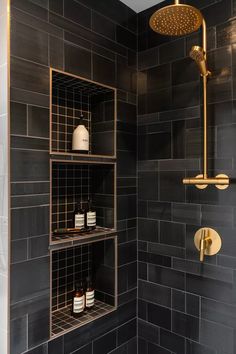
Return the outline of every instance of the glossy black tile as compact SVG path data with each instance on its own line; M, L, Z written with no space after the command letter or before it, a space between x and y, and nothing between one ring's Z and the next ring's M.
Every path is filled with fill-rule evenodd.
M91 78L91 53L81 48L65 44L64 48L65 54L65 70L68 72L82 76L82 77Z
M136 50L136 38L135 34L131 32L125 28L121 26L117 26L116 29L116 38L117 42L124 46L129 48L133 50Z
M154 220L142 219L141 218L138 220L139 236L139 240L147 241L158 242L159 238L159 228L158 221Z
M198 317L200 316L200 297L196 296L192 294L188 294L187 292L186 297L186 312L191 315Z
M171 82L171 69L169 64L165 64L163 65L157 66L147 70L146 72L147 78L147 90L150 91L156 91L170 86Z
M233 211L232 207L220 206L215 206L203 205L202 208L202 218L201 222L203 226L203 224L207 224L210 226L218 226L231 227L233 224Z
M213 349L207 346L202 345L195 342L193 342L189 340L187 340L186 345L186 352L189 354L216 354L216 351Z
M64 45L62 40L56 37L52 36L50 36L49 39L49 62L50 66L56 69L63 70L64 70Z
M48 138L49 136L49 112L47 109L40 107L33 106L29 106L28 109L28 131L29 135Z
M185 292L174 289L172 289L171 292L171 300L172 308L178 311L185 312L186 295Z
M171 329L171 311L168 309L167 308L156 305L150 303L149 302L147 306L148 322L150 322L156 325L166 329Z
M27 350L27 317L25 316L23 317L17 318L11 321L10 326L11 324L11 335L10 339L11 351L12 354L19 354Z
M45 33L23 24L15 21L11 21L11 51L12 55L35 62L46 65L48 64L48 35Z
M49 313L48 309L46 310L40 311L29 315L28 320L29 329L28 332L28 342L29 348L37 346L39 344L44 342L48 340L49 336L48 328L50 319L49 318Z
M87 7L84 6L76 1L72 0L67 0L64 4L64 16L78 24L88 28L92 27L91 26L91 10Z
M27 91L31 91L47 95L49 94L49 70L44 66L39 65L32 62L20 59L21 58L11 57L11 87L14 88L22 89ZM26 77L25 72L29 73Z
M179 60L172 63L172 85L178 85L191 82L192 81L198 81L199 77L199 73L195 62L190 58L186 58Z
M112 331L102 337L98 339L93 342L93 353L96 354L104 354L109 352L116 347L116 331Z
M128 341L134 337L136 336L136 332L137 330L136 325L137 327L137 323L136 319L134 319L129 322L118 328L117 332L118 346Z
M143 160L146 159L152 160L157 159L167 159L171 157L171 134L168 132L159 132L161 133L156 133L144 135L139 136L139 144L138 151L139 159Z
M147 213L148 217L152 219L163 220L171 220L171 203L165 202L153 201L149 201L147 207Z
M115 63L109 60L108 60L101 56L97 55L93 55L93 79L98 82L99 82L113 86L115 86Z
M145 322L141 320L139 320L138 323L138 333L139 337L149 342L158 344L159 342L159 328L155 326L148 322Z
M185 247L185 225L171 222L167 222L161 221L160 224L160 241L161 243L170 245L178 247Z
M193 340L198 341L199 339L199 319L195 317L184 314L180 312L174 311L172 313L172 331L180 335Z
M175 353L178 354L183 354L185 350L185 339L181 336L175 334L171 332L161 328L160 333L160 342L161 346L171 351L172 353L173 349Z
M49 176L48 163L49 163L48 152L41 151L19 150L14 150L14 153L12 153L11 166L12 170L12 181L16 182L16 181L20 182L25 181L45 181L49 180ZM27 160L32 162L27 169L23 167L27 165Z
M116 33L116 28L115 24L106 17L96 12L92 12L92 30L105 36L113 40L115 39Z
M12 210L11 215L13 221L12 226L12 239L14 240L26 238L34 236L44 235L48 234L49 228L49 206L40 206L33 208L21 208Z
M155 284L140 280L138 283L138 295L140 299L149 302L155 303L163 306L170 307L171 301L171 289L167 287Z
M148 251L155 254L162 255L169 257L174 256L172 257L185 258L185 249L183 248L167 245L159 243L149 243L148 247Z
M155 283L165 286L169 286L169 287L178 289L183 290L185 289L185 274L181 272L179 272L175 270L162 267L156 266L150 264L148 267L149 274L148 280Z
M185 188L183 184L182 183L183 178L185 177L184 172L166 172L162 171L164 172L160 172L160 200L162 201L183 202L185 201Z
M222 303L208 299L203 298L201 302L201 314L202 318L206 319L206 320L221 324L235 329L236 327L236 307L234 306Z
M172 108L174 109L178 109L182 108L191 107L199 104L199 83L197 82L191 82L193 83L188 83L176 86L173 86L172 91L173 101Z
M201 321L200 330L200 343L207 345L218 351L223 353L225 352L231 354L235 353L234 333L233 329L222 326L221 325L206 321L207 320L203 320Z
M11 102L11 134L26 135L27 133L27 109L26 105L15 102Z
M186 274L186 290L197 295L224 302L231 303L229 304L235 303L235 292L234 285L231 283L212 279L196 275Z
M157 200L158 198L158 174L154 172L140 172L138 175L138 188L139 198L143 200Z
M159 53L160 63L168 62L178 60L176 59L180 58L184 57L185 51L185 46L184 39L182 38L163 45L159 47Z
M63 13L63 0L49 0L49 10L51 11L62 15Z
M45 20L47 19L47 10L42 6L38 6L38 4L33 2L34 1L26 1L22 3L20 3L16 0L14 0L11 2L11 6L15 7L25 12L42 19ZM42 5L42 2L39 3Z
M200 225L201 219L201 209L200 205L194 204L188 204L174 203L172 208L173 216L173 221L185 223L183 222L187 222L188 224L199 225Z
M154 66L157 66L158 64L159 55L158 50L157 48L150 48L152 49L142 51L138 53L138 66L139 70L144 70Z
M63 354L64 350L64 341L62 336L60 337L48 342L48 349L49 353L54 354Z
M49 257L44 257L38 259L20 263L18 264L12 265L11 272L12 275L11 280L11 290L12 288L11 303L13 304L16 302L25 300L40 295L40 293L48 289L49 287ZM29 266L30 268L31 272L27 272ZM29 274L28 277L25 277L25 273ZM17 279L21 279L21 282L17 281Z

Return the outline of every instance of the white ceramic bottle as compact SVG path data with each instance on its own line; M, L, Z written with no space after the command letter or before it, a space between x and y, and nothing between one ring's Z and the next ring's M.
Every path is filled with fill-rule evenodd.
M72 149L73 151L88 152L89 150L89 133L82 121L81 119L81 122L76 128L73 133L72 144Z

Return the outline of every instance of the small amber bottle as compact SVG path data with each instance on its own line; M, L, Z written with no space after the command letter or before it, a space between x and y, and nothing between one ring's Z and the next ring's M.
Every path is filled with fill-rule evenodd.
M94 296L95 294L93 283L91 277L87 277L86 280L86 284L85 301L85 305L87 310L91 309L94 306L95 298Z
M83 283L82 281L78 283L76 283L75 288L75 290L73 294L72 303L72 316L76 317L80 317L83 313L85 308L85 297L83 287Z

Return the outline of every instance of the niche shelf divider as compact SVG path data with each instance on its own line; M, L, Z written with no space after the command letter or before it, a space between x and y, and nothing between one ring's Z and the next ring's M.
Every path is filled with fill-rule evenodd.
M50 337L54 338L90 322L113 311L117 308L117 246L116 223L116 137L117 93L116 89L75 75L50 68L50 235L49 242L50 260L51 298ZM72 294L75 282L84 279L89 275L94 278L95 288L95 306L90 311L86 310L80 318L74 318L71 314ZM88 198L92 199L92 203L97 215L97 226L95 230L74 234L56 234L55 229L69 228L73 227L73 214L76 203L82 202L84 206ZM84 117L83 121L89 131L90 147L88 154L83 154L71 151L73 131L78 124L81 111Z

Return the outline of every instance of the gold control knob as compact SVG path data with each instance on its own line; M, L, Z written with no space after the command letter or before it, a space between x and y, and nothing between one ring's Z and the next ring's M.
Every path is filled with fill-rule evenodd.
M213 229L209 228L200 228L196 233L194 237L194 242L197 249L199 250L200 254L200 261L203 262L204 260L204 256L206 255L211 256L216 254L220 251L222 244L221 238L219 234Z

